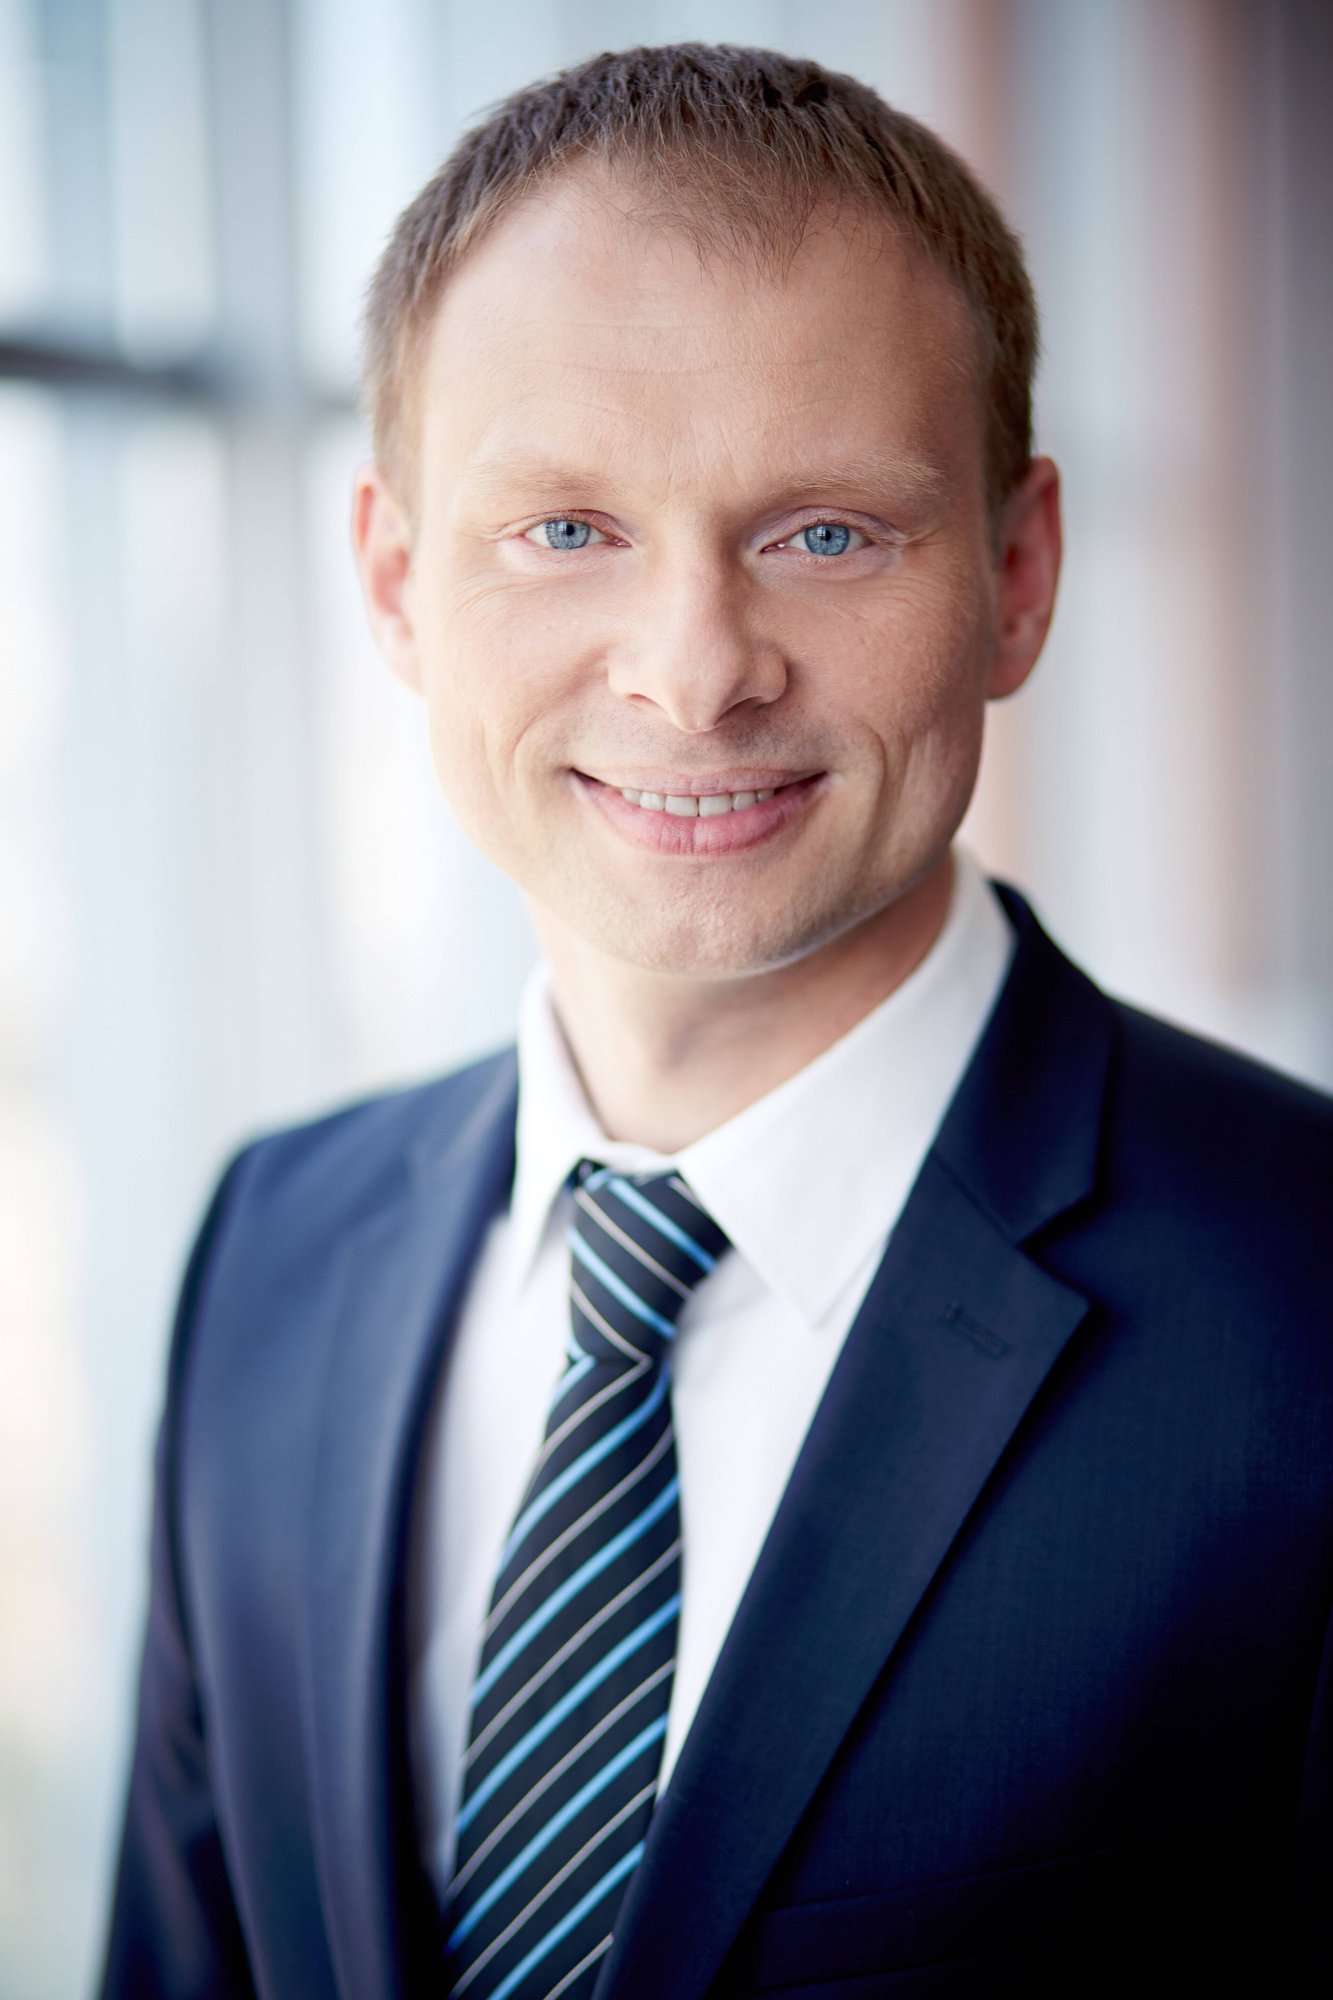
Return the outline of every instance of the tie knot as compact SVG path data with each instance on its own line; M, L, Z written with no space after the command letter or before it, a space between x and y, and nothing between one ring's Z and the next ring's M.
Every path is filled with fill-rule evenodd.
M687 1297L729 1245L725 1234L701 1207L679 1174L624 1175L585 1159L574 1173L575 1221L570 1231L572 1328L577 1347L593 1359L626 1363L643 1359L658 1362L675 1335L677 1317Z

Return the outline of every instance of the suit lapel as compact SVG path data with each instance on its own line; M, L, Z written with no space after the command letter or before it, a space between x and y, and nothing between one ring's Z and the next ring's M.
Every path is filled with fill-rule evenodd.
M598 1991L599 2000L698 2000L712 1981L809 1801L1087 1304L1026 1254L1021 1242L1091 1191L1111 1034L1109 1005L1048 942L1021 897L1002 891L1020 936L1014 964L992 1021L922 1171L836 1366L656 1816L645 1857L630 1885Z
M416 1152L395 1195L366 1217L340 1248L341 1290L312 1483L307 1564L304 1707L315 1849L328 1932L342 1992L391 1996L406 1990L408 1886L417 1878L406 1803L401 1658L404 1532L412 1475L431 1388L458 1303L488 1222L507 1199L513 1168L515 1090L512 1058L474 1072L477 1094L444 1140Z

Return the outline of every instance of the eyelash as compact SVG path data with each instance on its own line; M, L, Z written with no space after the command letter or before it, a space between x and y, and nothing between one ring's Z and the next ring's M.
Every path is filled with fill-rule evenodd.
M861 536L864 547L875 547L875 538L848 521L822 517L802 524L775 546L781 546L807 530L822 526L847 527L852 534ZM526 540L536 530L556 521L587 525L596 532L605 536L606 532L598 527L596 522L573 510L542 518L521 532L520 539ZM806 561L823 566L840 558L814 555L807 551L793 551ZM552 549L547 545L545 553L581 553L584 551L559 551ZM850 549L842 553L848 555L860 554L860 549ZM537 547L542 546L534 541L530 546Z

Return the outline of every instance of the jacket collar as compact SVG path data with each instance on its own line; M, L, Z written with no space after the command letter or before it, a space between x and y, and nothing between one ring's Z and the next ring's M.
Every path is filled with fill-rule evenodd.
M1052 942L1024 897L1009 884L994 883L1018 939L1009 974L988 1029L957 1092L935 1143L935 1154L1011 1242L1019 1246L1084 1198L1094 1188L1115 1017L1109 1000Z

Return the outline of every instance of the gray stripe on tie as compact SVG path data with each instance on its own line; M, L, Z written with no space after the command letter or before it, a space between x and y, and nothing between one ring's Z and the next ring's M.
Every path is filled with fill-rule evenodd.
M681 1542L678 1538L645 1570L587 1621L515 1694L469 1745L463 1763L469 1765L499 1729L516 1711L589 1636L650 1583L662 1569L680 1554Z
M516 1599L529 1584L563 1548L650 1471L674 1440L674 1430L666 1428L651 1451L623 1480L589 1508L543 1551L522 1573L491 1611L482 1630L483 1643L501 1621Z
M516 1933L588 1856L655 1791L655 1779L629 1801L571 1857L543 1888L488 1946L453 1989L454 1995L461 1995L478 1972ZM571 1972L561 1983L562 1987L574 1976ZM580 1963L585 1966L590 1960L586 1959Z
M589 1966L608 1950L612 1942L612 1935L610 1933L602 1940L546 1994L545 2000L558 2000L558 1996L567 1991L572 1982Z
M628 1341L591 1303L577 1280L571 1277L571 1295L573 1300L590 1321L622 1352L632 1360L652 1365L645 1352Z
M691 1287L681 1281L653 1258L648 1251L617 1224L582 1190L578 1190L576 1201L590 1214L595 1217L599 1226L661 1280L671 1287L684 1299L690 1295Z
M573 1412L544 1443L528 1482L529 1492L537 1483L539 1474L552 1454L570 1433L614 1395L637 1382L652 1364L645 1357L641 1367L620 1373L613 1382L599 1390ZM586 1356L590 1365L595 1365L591 1356Z

